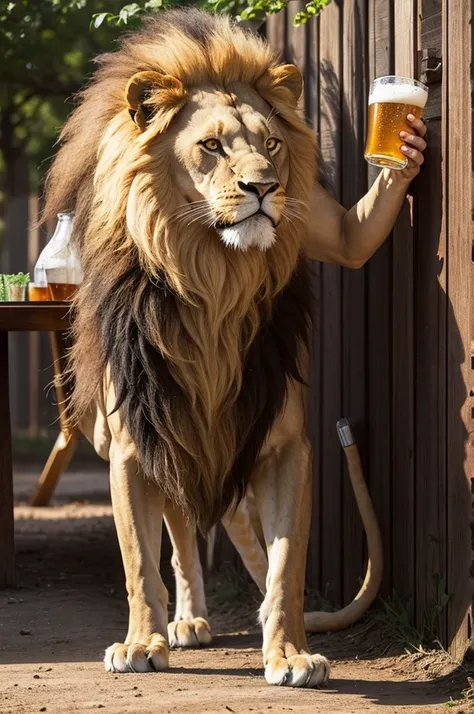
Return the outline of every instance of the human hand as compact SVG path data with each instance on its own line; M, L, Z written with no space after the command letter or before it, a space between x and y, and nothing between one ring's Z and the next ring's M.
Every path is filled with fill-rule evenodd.
M417 118L413 114L408 114L407 121L413 131L401 131L399 135L403 142L401 149L402 153L408 158L408 164L406 168L398 172L403 178L409 181L413 180L419 172L420 168L424 161L423 153L428 145L424 138L427 132L427 128L423 121Z

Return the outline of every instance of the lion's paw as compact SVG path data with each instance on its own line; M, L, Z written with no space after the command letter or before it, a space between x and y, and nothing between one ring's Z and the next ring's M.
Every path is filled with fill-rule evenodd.
M270 684L275 685L297 687L316 687L321 685L328 681L330 673L330 665L327 659L321 655L300 654L287 657L275 657L268 660L265 669L265 675L266 681Z
M175 648L198 648L204 645L208 645L212 639L212 635L210 627L207 621L204 618L198 617L191 620L182 620L168 623L168 635L170 647Z
M124 673L129 672L138 673L154 671L161 671L167 669L169 664L169 650L165 638L159 634L154 634L145 639L145 642L136 642L129 644L116 643L110 646L106 650L104 660L105 669L110 672Z

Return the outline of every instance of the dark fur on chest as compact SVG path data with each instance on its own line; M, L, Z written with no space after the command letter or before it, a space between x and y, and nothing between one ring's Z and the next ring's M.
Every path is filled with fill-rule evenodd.
M186 393L175 380L163 355L152 343L147 332L147 316L154 312L164 330L178 318L177 307L178 296L166 288L166 283L152 284L138 267L123 275L99 306L98 318L100 323L102 348L109 363L119 409L136 447L138 459L146 477L154 480L173 501L205 532L222 517L225 512L243 496L267 434L284 406L289 378L303 381L298 359L301 344L308 345L311 296L308 268L302 259L286 288L275 298L270 318L262 314L260 328L247 354L243 368L242 387L233 408L237 446L233 466L229 474L222 474L223 484L213 501L203 500L198 471L192 457L175 439L176 425L186 418L192 408Z

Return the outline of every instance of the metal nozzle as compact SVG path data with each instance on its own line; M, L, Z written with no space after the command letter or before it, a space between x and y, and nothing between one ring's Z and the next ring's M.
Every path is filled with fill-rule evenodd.
M349 422L345 417L337 422L337 430L340 442L342 447L345 448L354 445L356 441Z

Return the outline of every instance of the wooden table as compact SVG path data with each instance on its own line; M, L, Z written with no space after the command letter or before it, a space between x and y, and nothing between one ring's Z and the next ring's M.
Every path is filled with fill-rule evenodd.
M8 332L13 331L48 331L54 337L70 328L70 305L66 303L57 303L0 303L0 589L14 584L14 529L13 506L13 483L9 389L8 348ZM51 471L51 461L57 458L58 451L54 449L43 473ZM61 422L61 436L64 442L65 433ZM60 355L58 349L54 355L55 362Z

